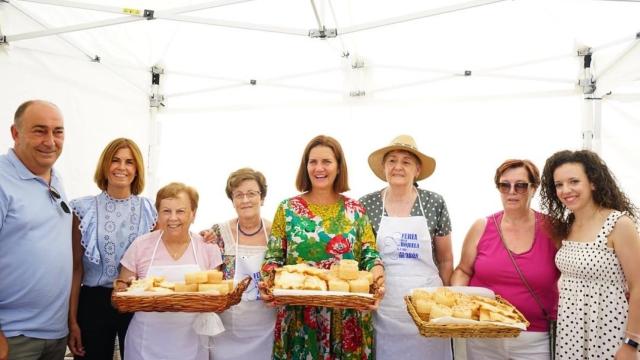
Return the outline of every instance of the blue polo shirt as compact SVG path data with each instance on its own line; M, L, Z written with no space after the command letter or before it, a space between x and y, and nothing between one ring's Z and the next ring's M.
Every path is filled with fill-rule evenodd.
M31 173L17 157L11 148L7 154L0 156L0 327L7 337L22 335L43 339L60 339L68 334L67 322L72 273L71 227L72 216L64 212L60 206L60 200L53 200L48 193L48 184L41 178ZM52 171L51 184L61 195L63 200L68 204L60 178Z

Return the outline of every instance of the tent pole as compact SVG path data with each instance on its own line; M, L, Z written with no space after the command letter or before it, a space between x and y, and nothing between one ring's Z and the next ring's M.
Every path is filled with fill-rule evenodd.
M605 68L598 72L597 77L598 87L595 94L600 97L610 95L612 90L621 83L624 83L634 79L640 68L638 65L638 59L640 56L640 31L631 43L630 46L621 53Z
M584 97L582 108L582 149L599 152L601 147L600 141L601 137L600 131L601 129L600 123L601 111L601 99L593 95L596 89L596 81L592 71L592 58L593 50L589 47L582 47L577 50L577 55L582 59L581 68L581 77L578 81L578 85L581 87Z
M347 27L337 30L341 34L346 34L375 28L419 19L467 9L491 4L501 2L506 0L474 0L463 3L447 6L406 15L389 18Z
M293 35L308 36L308 30L295 28L290 28L268 25L247 23L235 21L215 19L209 19L195 16L179 15L165 15L159 14L154 17L159 19L208 25L233 28L243 29L286 34Z
M148 151L147 174L147 184L146 188L147 194L152 195L156 193L159 188L158 184L159 182L157 170L159 162L159 155L161 126L157 119L158 107L150 107L149 128L149 144Z
M59 38L71 46L75 48L86 56L92 61L99 62L100 58L97 54L92 54L87 50L83 47L73 41L62 35L58 35L58 39ZM8 3L17 10L41 26L45 28L49 28L49 25L43 20L28 11L20 5L19 5L14 1ZM9 42L5 35L4 42Z
M122 14L129 14L134 15L139 13L141 16L142 11L138 9L118 7L114 6L108 6L95 4L83 3L65 0L20 0L26 2L30 2L63 7L90 10L102 12Z
M160 108L164 106L164 97L161 91L162 87L161 77L164 73L164 69L160 65L156 65L151 68L151 87L150 106L149 129L149 140L147 170L147 188L148 194L154 194L159 188L159 179L158 172L160 156L161 124L157 119L157 115Z
M582 110L583 117L582 126L582 148L586 150L591 150L599 154L601 150L601 98L585 97L583 101Z
M155 10L144 9L146 10L141 10L130 8L123 8L120 12L128 16L112 19L102 20L55 28L49 28L44 30L12 35L7 35L3 41L9 42L36 38L72 32L103 27L144 20L153 20L163 16L167 17L193 11L229 5L253 0L217 0L201 4L192 5L183 7L159 11L156 15ZM78 7L78 3L68 2L64 1L56 5ZM86 9L106 11L111 8L98 6L98 8L86 7ZM10 3L11 5L16 6L16 2L12 0L2 0ZM47 0L52 4L56 2L55 0Z
M128 23L143 20L145 18L140 18L128 16L114 19L97 21L55 28L51 28L44 30L36 31L13 35L7 35L7 41L11 42L42 37L85 30L115 25L124 23Z

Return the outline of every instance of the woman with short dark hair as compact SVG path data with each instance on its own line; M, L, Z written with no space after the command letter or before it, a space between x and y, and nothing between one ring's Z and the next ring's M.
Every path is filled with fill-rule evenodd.
M231 173L228 178L225 191L235 210L237 216L230 220L214 224L209 232L214 236L223 255L222 271L225 279L234 280L235 285L248 275L252 280L243 294L241 302L220 314L224 326L226 330L213 338L213 347L210 352L213 359L220 360L266 360L271 358L275 320L275 309L260 301L257 283L260 277L260 268L265 255L267 242L271 227L271 221L261 218L261 209L267 194L267 183L263 174L250 168L242 168Z
M170 183L159 190L156 196L156 208L158 212L158 230L138 237L131 245L122 258L119 279L124 283L134 279L161 277L166 281L172 283L183 283L186 274L216 269L223 263L218 245L206 243L202 237L189 230L195 218L199 200L199 194L194 188L181 183ZM131 322L126 336L124 358L128 360L153 360L162 359L205 360L209 358L208 340L196 324L197 314L185 312L136 312ZM211 323L215 324L215 320L209 319Z
M468 231L463 245L461 259L452 276L451 285L468 285L488 288L512 304L523 314L530 324L529 328L514 339L467 339L467 358L473 360L532 359L543 360L550 359L551 355L550 321L556 318L555 312L558 298L557 280L560 275L553 261L559 245L549 236L546 216L530 208L531 201L540 183L540 175L537 167L529 160L511 159L503 162L495 171L494 184L500 195L503 210L476 221Z

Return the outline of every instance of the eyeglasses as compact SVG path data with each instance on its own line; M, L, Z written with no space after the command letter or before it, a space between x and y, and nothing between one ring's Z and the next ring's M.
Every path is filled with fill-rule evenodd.
M61 201L61 196L59 192L54 188L50 186L49 185L48 193L49 191L49 195L53 201L58 202L59 200L60 206L65 213L70 214L70 209L66 203L62 200Z
M517 194L522 194L527 192L531 183L528 183L520 182L512 184L508 182L501 182L497 184L497 188L501 193L506 194L510 193L511 189L513 188Z
M238 192L232 194L232 198L239 201L243 200L246 197L249 201L254 200L258 198L261 194L261 192L259 191L247 191L246 193Z

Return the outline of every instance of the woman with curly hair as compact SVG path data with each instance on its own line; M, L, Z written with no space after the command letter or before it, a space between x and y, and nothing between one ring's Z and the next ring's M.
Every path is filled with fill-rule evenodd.
M596 153L587 150L575 151L564 150L553 154L546 162L542 177L541 206L549 215L552 234L563 242L556 256L556 264L561 272L559 284L560 296L558 312L558 333L556 357L562 359L638 359L638 343L640 339L640 261L640 238L636 226L638 215L637 209L619 187L604 161Z

